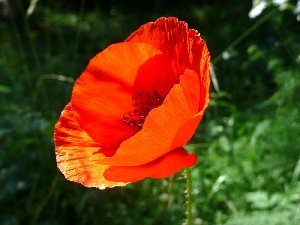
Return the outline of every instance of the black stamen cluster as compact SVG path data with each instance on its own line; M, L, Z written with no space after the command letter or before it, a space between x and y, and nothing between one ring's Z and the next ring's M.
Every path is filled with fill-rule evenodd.
M138 92L137 95L132 97L132 104L134 108L134 110L130 111L127 116L123 115L123 122L127 123L129 127L130 126L135 130L141 130L145 120L149 112L153 109L161 105L163 102L165 98L161 96L161 94L154 90L154 92L153 93L143 92Z

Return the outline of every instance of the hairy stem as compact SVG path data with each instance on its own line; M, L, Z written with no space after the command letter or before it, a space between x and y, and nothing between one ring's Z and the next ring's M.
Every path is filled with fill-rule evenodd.
M192 211L192 184L191 171L189 167L187 167L185 173L186 171L186 208L187 217L186 224L188 225L192 225L193 218Z

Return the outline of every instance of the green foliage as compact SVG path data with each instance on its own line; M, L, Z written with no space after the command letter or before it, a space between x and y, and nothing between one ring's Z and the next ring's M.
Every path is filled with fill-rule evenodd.
M106 190L88 189L66 180L56 167L53 142L53 129L61 110L69 100L73 83L86 66L90 58L110 44L121 41L139 26L160 16L172 15L188 22L190 27L198 29L207 42L211 52L216 79L212 90L210 106L195 136L187 148L198 153L198 164L192 169L193 187L193 210L196 224L256 225L273 224L293 225L300 224L299 198L300 188L300 98L298 94L300 90L299 56L300 48L300 29L294 9L295 3L291 1L284 11L269 1L267 7L254 20L248 17L252 2L246 4L233 0L222 6L218 1L194 1L186 2L152 1L146 2L134 1L130 4L116 1L39 1L31 16L26 16L27 5L20 0L10 1L8 16L3 14L0 24L0 53L0 144L0 224L14 225L23 224L39 225L56 224L105 224L120 225L143 224L148 225L181 224L184 220L184 181L179 173L167 180L147 180L120 188Z

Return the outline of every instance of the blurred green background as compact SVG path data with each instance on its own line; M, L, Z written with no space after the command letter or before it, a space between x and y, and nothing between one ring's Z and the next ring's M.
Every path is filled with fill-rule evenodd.
M190 28L198 29L206 41L211 52L214 71L210 106L197 132L187 148L198 153L198 164L192 169L193 183L193 206L195 225L296 225L300 224L300 70L300 1L287 1L193 0L189 1L171 0L152 1L84 0L0 0L0 25L0 225L7 225L91 225L95 224L126 225L159 225L180 224L184 222L185 200L184 195L185 181L179 173L169 179L159 180L149 179L120 188L109 189L102 191L93 188L89 189L66 180L56 167L53 139L53 129L63 107L69 100L73 84L87 65L89 59L112 43L120 42L141 25L162 16L175 16L187 22Z

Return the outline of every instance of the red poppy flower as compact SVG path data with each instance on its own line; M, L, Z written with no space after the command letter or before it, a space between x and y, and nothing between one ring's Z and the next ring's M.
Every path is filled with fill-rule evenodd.
M74 85L71 100L64 109L58 122L55 127L55 136L56 156L58 167L67 179L80 183L88 187L96 187L103 189L107 187L122 186L148 177L157 178L167 177L185 167L193 166L196 162L196 155L187 153L183 147L194 133L209 102L209 89L210 81L209 72L210 56L205 43L196 30L188 29L187 24L175 18L159 18L158 20L145 24L127 38L124 42L112 45L94 57Z

